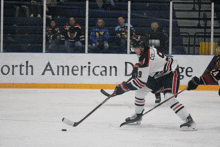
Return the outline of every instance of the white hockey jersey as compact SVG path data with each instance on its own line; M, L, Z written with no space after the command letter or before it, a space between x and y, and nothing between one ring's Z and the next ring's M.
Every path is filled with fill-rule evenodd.
M145 86L147 82L149 76L153 77L156 79L163 76L168 74L173 71L175 71L178 66L178 64L177 60L172 57L168 57L160 52L155 48L149 48L151 49L145 48L144 52L143 53L140 57L139 59L138 76L136 79L131 80L128 84L129 89L134 90L140 89L141 88Z

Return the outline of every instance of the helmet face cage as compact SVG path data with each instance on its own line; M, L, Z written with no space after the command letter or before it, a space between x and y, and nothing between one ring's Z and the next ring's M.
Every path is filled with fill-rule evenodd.
M134 49L137 47L140 49L141 49L141 46L136 46L131 45L131 49L130 47L131 52L134 52Z
M144 47L144 42L141 37L140 35L137 35L132 39L131 44L131 49L130 47L131 52L134 52L134 48L138 48L141 49L142 47L143 45Z

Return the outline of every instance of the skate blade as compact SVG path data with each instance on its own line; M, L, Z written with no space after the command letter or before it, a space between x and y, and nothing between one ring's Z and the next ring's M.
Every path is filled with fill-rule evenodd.
M141 122L134 122L130 124L137 125L141 125Z
M140 125L142 123L140 122L124 122L119 126L121 127L125 125Z
M189 127L186 126L179 128L183 131L197 131L197 128L195 127Z
M131 122L133 123L128 123L128 125L141 125L141 122Z

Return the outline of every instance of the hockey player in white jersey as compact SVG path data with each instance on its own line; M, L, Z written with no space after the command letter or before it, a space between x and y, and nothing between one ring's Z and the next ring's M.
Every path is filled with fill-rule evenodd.
M132 116L127 118L125 121L131 123L137 122L139 125L141 121L144 109L145 101L145 97L148 93L152 91L149 86L148 78L149 76L154 78L156 82L156 89L153 90L156 92L163 92L165 96L165 100L171 97L178 91L179 85L179 76L180 78L177 60L171 57L168 57L160 52L155 48L149 48L145 46L145 42L141 36L136 36L131 42L131 50L134 51L139 58L139 63L135 64L138 66L138 74L137 78L133 79L128 83L124 82L116 86L115 91L117 95L122 94L129 90L136 90L135 95L135 114ZM176 98L172 98L164 104L166 104L185 122L179 126L183 130L196 130L195 122L193 120L191 116L187 111L183 104L179 102Z

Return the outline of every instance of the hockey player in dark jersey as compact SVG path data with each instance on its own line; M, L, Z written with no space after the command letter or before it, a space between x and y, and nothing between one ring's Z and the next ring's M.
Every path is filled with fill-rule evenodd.
M129 90L136 90L135 95L135 114L127 118L125 122L132 123L136 123L140 124L141 121L145 103L145 97L148 93L152 91L152 89L156 92L163 92L165 99L172 97L178 91L180 78L177 60L171 57L168 57L160 52L155 48L150 48L146 47L144 42L141 36L136 36L131 42L131 50L133 50L139 58L138 69L138 77L134 79L129 82L123 82L115 87L115 91L117 95L123 94L125 92ZM183 130L196 130L195 122L193 120L190 114L186 110L183 104L178 101L177 99L173 98L166 102L167 106L171 108L184 122L180 127ZM149 80L151 78L155 78L153 80L155 83L157 88L151 88Z
M212 85L218 82L219 82L220 85L220 41L218 41L217 44L216 49L219 53L219 54L215 60L212 66L211 65L211 69L203 75L199 77L199 78L195 76L196 77L194 77L188 82L188 86L187 90L193 90L197 88L199 84L200 85ZM220 88L219 90L219 96L220 94Z

